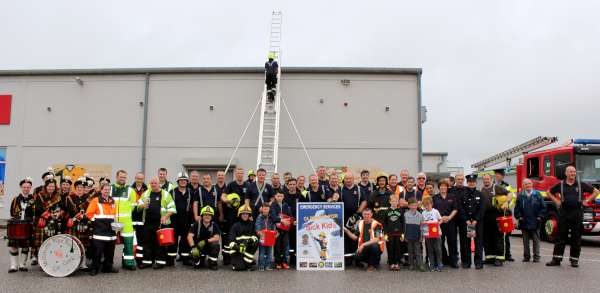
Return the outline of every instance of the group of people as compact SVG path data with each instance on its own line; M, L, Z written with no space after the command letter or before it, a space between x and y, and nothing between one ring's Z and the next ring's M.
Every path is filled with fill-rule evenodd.
M382 253L387 250L387 262L389 270L398 270L403 266L422 271L441 271L444 266L482 269L485 264L502 266L505 261L514 261L511 254L509 232L500 229L497 218L515 215L523 234L524 248L523 261L540 262L539 231L546 209L546 201L528 178L523 181L522 190L518 192L503 180L503 170L482 176L483 186L477 189L477 176L458 174L435 183L428 180L424 172L412 177L406 169L398 175L378 174L374 183L368 170L363 170L357 178L349 171L328 170L321 166L314 175L293 177L290 172L272 174L268 184L266 169L249 170L247 177L244 169L237 167L233 173L235 179L227 184L224 172L218 172L214 183L210 174L201 174L196 171L178 173L175 182L169 182L167 170L162 168L147 182L142 172L135 174L133 183L128 184L128 173L123 170L117 171L114 184L107 178L100 178L98 183L88 175L74 180L65 176L58 181L51 169L42 174L42 185L32 189L33 183L31 177L20 181L21 192L12 200L10 212L13 221L28 221L33 227L30 237L23 239L9 239L10 272L27 271L29 254L33 265L37 265L38 250L43 241L55 235L68 233L78 238L86 250L86 259L79 268L95 275L101 272L118 272L113 263L115 243L118 239L123 244L121 268L129 270L174 266L176 262L199 268L217 269L220 254L224 266L230 266L235 270L258 270L288 269L295 264L296 222L296 206L298 202L344 202L344 247L347 267L354 265L372 271L379 268ZM560 265L565 246L571 235L571 266L578 266L582 223L581 192L588 192L594 199L600 192L591 186L575 179L575 167L567 167L565 180L549 190L549 196L560 208L559 236L550 266ZM164 228L173 228L174 242L164 244L158 231ZM276 234L275 245L262 245L267 232ZM533 256L528 247L533 241ZM258 249L258 262L255 256Z

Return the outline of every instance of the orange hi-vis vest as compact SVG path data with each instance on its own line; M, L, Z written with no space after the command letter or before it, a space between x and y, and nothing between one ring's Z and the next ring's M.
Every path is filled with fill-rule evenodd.
M383 234L383 228L381 224L377 221L373 219L371 223L370 235L370 239L374 239L375 237L375 232L374 234L375 229L379 228ZM359 235L358 244L359 246L363 244L364 243L363 239L364 239L363 235L364 231L364 220L360 220L358 225L359 227ZM378 242L380 249L381 252L385 251L384 250L385 245L383 240L381 236L380 235L380 239Z
M98 196L91 201L86 211L87 218L93 222L93 232L92 239L95 239L105 241L112 241L116 239L115 233L111 227L111 223L114 222L115 216L115 203L110 196L107 200L103 200L102 196Z

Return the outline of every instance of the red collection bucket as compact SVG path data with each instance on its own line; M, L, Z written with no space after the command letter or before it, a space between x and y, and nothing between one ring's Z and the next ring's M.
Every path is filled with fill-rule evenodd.
M426 238L440 238L440 226L438 222L427 222L428 230L428 234Z
M167 246L174 245L175 243L175 236L174 229L172 228L163 228L156 231L159 246Z
M276 235L276 231L274 230L262 229L261 232L260 245L263 246L267 247L271 247L275 245Z
M504 217L500 217L496 218L499 228L499 230L503 233L509 233L513 231L514 229L514 225L513 221L512 216L502 216Z

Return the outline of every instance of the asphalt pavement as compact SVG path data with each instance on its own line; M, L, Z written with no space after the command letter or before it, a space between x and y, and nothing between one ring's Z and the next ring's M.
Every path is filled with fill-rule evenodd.
M47 276L39 267L30 268L29 272L8 273L8 250L3 248L0 254L0 292L191 292L351 292L451 292L600 292L600 237L585 238L580 264L580 268L571 268L566 260L560 267L547 267L543 264L551 259L552 251L552 244L542 243L542 263L521 263L522 247L522 238L512 237L512 252L516 260L501 267L486 266L483 270L446 268L443 272L418 272L403 270L396 272L389 272L385 264L376 272L368 272L354 268L341 272L301 272L293 270L284 271L250 272L236 272L220 265L218 271L197 270L179 265L157 271L150 269L139 271L121 271L116 274L102 274L92 277L84 272L78 272L66 278L55 278ZM120 264L120 260L115 256L115 263ZM382 264L386 263L383 257Z

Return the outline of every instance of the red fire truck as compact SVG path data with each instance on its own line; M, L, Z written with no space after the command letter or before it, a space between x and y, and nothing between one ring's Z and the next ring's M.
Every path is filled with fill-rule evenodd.
M597 188L600 184L600 139L573 139L571 142L565 145L524 154L523 160L517 166L517 189L521 191L521 183L524 178L532 179L535 189L544 192L544 197L550 188L564 179L566 166L573 165L578 169L578 179L584 182L591 184ZM600 235L600 200L596 200L595 204L588 205L586 200L589 198L590 194L585 193L581 195L584 211L583 225L584 229L584 235ZM546 240L550 241L554 240L558 231L558 210L556 205L548 197L546 202L548 210L543 231L543 235Z
M512 171L513 167L510 163L511 159L523 156L519 163L515 166L516 176L507 175L506 180L515 184L520 192L522 180L526 178L532 179L535 189L541 191L546 198L548 211L542 231L542 237L551 242L555 240L558 230L558 208L547 196L547 191L565 177L565 170L567 166L572 165L578 169L578 179L599 188L600 184L600 139L573 139L562 145L551 147L545 147L557 142L557 137L538 137L478 162L471 166L481 171L504 162L508 165L507 170ZM584 235L600 235L600 198L596 199L595 204L590 205L585 201L592 195L584 193L582 197L584 212L583 224L584 228Z

